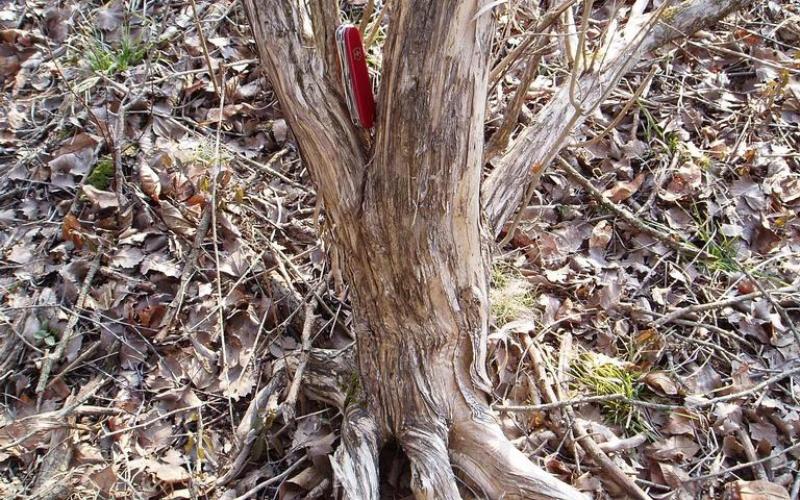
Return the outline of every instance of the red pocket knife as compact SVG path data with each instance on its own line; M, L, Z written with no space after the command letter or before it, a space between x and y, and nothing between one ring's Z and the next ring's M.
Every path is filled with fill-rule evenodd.
M353 123L366 129L373 128L375 110L375 104L373 92L366 61L366 54L358 28L350 24L344 24L337 28L336 39L347 103Z

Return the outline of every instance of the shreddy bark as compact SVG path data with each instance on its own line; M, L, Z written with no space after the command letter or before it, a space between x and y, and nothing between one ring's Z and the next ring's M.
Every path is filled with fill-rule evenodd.
M535 465L506 439L488 406L489 382L485 369L488 322L488 270L490 242L520 202L533 164L560 146L547 139L567 135L580 119L566 118L569 97L561 92L538 119L549 126L522 131L486 182L481 205L484 134L483 129L493 23L488 0L396 0L390 3L390 25L385 46L374 136L352 125L345 103L336 54L335 31L340 22L337 0L244 0L266 76L270 79L325 208L326 238L350 284L362 392L358 401L346 409L341 444L333 460L336 478L346 499L379 498L377 452L388 439L396 439L410 460L415 498L460 499L453 467L488 498L582 498L578 491ZM693 0L677 4L667 26L655 26L640 40L623 40L605 67L587 71L577 85L594 84L599 90L585 93L596 102L644 52L685 33L695 31L747 2L739 1Z

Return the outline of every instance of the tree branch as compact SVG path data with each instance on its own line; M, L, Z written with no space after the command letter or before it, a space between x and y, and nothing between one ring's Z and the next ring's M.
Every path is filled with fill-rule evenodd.
M676 38L689 35L715 22L735 10L740 9L752 3L746 0L688 0L676 6L666 9L663 17L638 44L630 38L636 33L627 28L606 51L606 63L597 68L582 75L575 83L576 95L580 96L581 106L587 113L577 114L570 100L570 82L566 81L547 105L543 107L534 120L535 124L522 132L505 155L498 160L495 168L484 182L482 193L482 203L491 227L495 235L499 234L504 224L517 209L529 184L535 185L548 163L565 145L573 129L582 123L589 111L600 104L611 89L615 87L624 74L648 52L657 48Z
M342 219L346 213L356 210L360 204L361 183L366 162L365 143L352 123L343 100L335 68L335 45L333 37L338 17L338 8L334 0L315 0L310 3L310 12L305 8L306 3L295 0L244 0L244 6L256 39L261 62L277 96L290 126L297 139L304 161L326 206L327 213L334 224Z
M338 81L339 71L340 71L336 49L335 33L337 26L341 23L339 7L337 0L313 0L308 3L311 15L316 45L326 63L326 74L334 81Z

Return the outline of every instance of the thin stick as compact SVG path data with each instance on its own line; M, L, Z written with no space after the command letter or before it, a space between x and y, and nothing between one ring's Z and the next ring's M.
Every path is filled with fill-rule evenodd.
M365 40L364 46L367 50L372 46L377 38L378 34L380 33L381 23L388 9L391 0L386 0L377 18L371 31Z
M219 112L215 142L214 165L212 172L211 213L211 222L212 240L216 272L216 282L218 305L218 325L223 364L222 373L227 381L229 369L224 317L224 301L222 289L222 279L221 275L217 231L218 182L221 168L219 155L225 94L223 92L220 96ZM235 423L232 399L228 396L227 401L232 431L235 432Z
M751 464L753 462L752 469L755 478L759 480L768 480L765 468L762 463L757 463L758 457L752 442L747 432L740 428L735 432L738 439L744 448L745 454Z
M305 306L304 315L304 323L301 338L301 344L300 359L288 391L287 397L282 406L282 411L284 415L284 420L288 422L294 419L296 402L298 397L302 378L308 361L308 357L312 342L311 332L315 317L314 312L317 306L317 298L324 290L325 284L324 279Z
M755 292L713 302L697 304L678 309L660 318L654 322L654 326L661 326L690 314L717 309L740 303L745 301L763 296L767 292L756 291ZM798 285L773 290L769 293L773 294L794 293L798 292Z
M680 405L662 404L630 399L621 394L593 396L577 399L566 400L549 403L534 405L493 405L492 408L497 411L516 412L525 412L546 411L563 408L569 406L579 406L587 404L618 401L628 404L645 408L660 410L674 410L684 407Z
M639 500L650 500L649 496L603 451L587 430L585 426L576 416L572 407L568 406L563 409L572 422L572 428L575 434L575 440L586 452L611 478L615 483L627 492L629 498L635 498ZM572 335L567 331L563 336L559 350L560 355L559 364L559 373L567 373L567 357L572 350ZM561 383L556 381L556 389L560 392Z
M598 397L589 397L577 400L559 401L552 401L547 404L535 405L493 405L493 409L498 411L521 412L543 411L596 402L615 401L622 401L630 404L647 408L662 410L674 410L683 408L690 409L702 409L711 407L717 404L739 399L752 395L772 385L792 376L800 374L800 364L798 366L777 374L759 383L748 389L727 395L714 398L705 401L691 402L686 402L682 405L674 405L646 402L613 395ZM540 362L541 357L533 358L534 363Z
M760 292L761 292L774 308L793 335L796 341L800 345L800 334L792 318L788 314L783 306L778 301L773 298L771 293L766 290L759 280L754 277L751 272L742 265L735 261L738 267L751 281Z
M577 114L580 115L586 114L581 103L579 103L576 97L576 84L579 76L583 71L586 47L586 35L589 25L589 18L593 4L593 0L584 0L584 5L581 22L581 30L579 34L577 46L574 58L572 70L570 72L569 98Z
M92 282L100 266L102 256L104 247L102 245L98 250L96 255L86 275L72 314L65 328L59 343L51 356L47 351L44 358L40 375L36 389L37 397L37 409L41 408L42 397L47 386L48 379L54 363L60 360L63 355L66 348L72 339L79 317L78 313L84 306Z
M765 380L749 389L740 391L735 393L724 396L722 396L691 406L694 408L703 408L712 406L719 403L738 399L749 396L785 379L800 373L800 365L793 368L775 375Z
M190 253L182 271L179 287L175 296L167 308L167 312L161 322L161 329L153 340L157 342L163 341L166 337L181 309L186 292L192 276L193 276L201 249L211 223L213 207L213 203L206 203L203 210L196 232L193 247Z
M129 432L138 429L143 428L158 422L178 413L201 408L205 403L183 407L172 410L144 422L125 428L103 433L103 437L109 437Z
M575 3L576 0L566 0L554 8L544 14L539 22L531 31L527 36L528 37L491 69L489 80L490 89L494 87L501 77L514 62L522 56L536 39L542 33L554 23L562 13Z
M217 80L217 74L214 72L204 33L200 21L195 0L190 0L193 15L204 56L208 68L208 72L216 94L222 99L222 94L220 90L220 85Z
M94 352L100 345L100 341L97 341L83 351L73 362L68 365L59 373L48 382L47 389L62 378L73 369L91 356Z
M290 466L283 472L263 482L249 490L241 496L235 498L234 500L247 500L256 496L257 493L266 488L272 485L280 482L286 478L298 468L305 460L307 456L303 456L296 462Z
M639 230L664 243L674 250L692 255L702 254L704 252L690 244L682 242L678 236L663 230L658 230L648 225L634 215L622 206L613 202L609 199L587 179L570 164L559 155L557 159L563 170L578 184L585 189L600 205Z
M487 163L503 150L507 147L511 134L518 122L520 113L527 97L528 89L538 73L538 69L542 54L550 47L546 45L547 43L547 38L542 37L534 50L534 55L528 63L520 83L504 115L502 124L489 141L485 149L483 163Z
M598 134L590 140L576 144L575 147L588 147L594 145L614 129L615 129L628 113L632 107L634 103L636 103L644 91L649 85L659 66L654 65L637 89L634 94L625 104L622 109L610 123Z
M683 481L690 482L700 482L717 478L742 469L751 467L755 465L765 463L780 457L799 448L800 448L800 442L797 442L786 448L763 458L750 462L738 464L736 465L717 472L686 479Z
M362 12L361 18L359 26L359 30L363 37L365 33L371 17L374 10L375 4L375 0L369 0L367 5Z

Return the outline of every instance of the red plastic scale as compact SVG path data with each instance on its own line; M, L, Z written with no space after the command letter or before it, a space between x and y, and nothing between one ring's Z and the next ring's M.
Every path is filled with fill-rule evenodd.
M336 33L336 38L342 73L343 84L351 117L354 123L366 129L372 128L374 123L375 109L375 102L367 65L366 54L358 28L350 24L345 24L338 27Z

